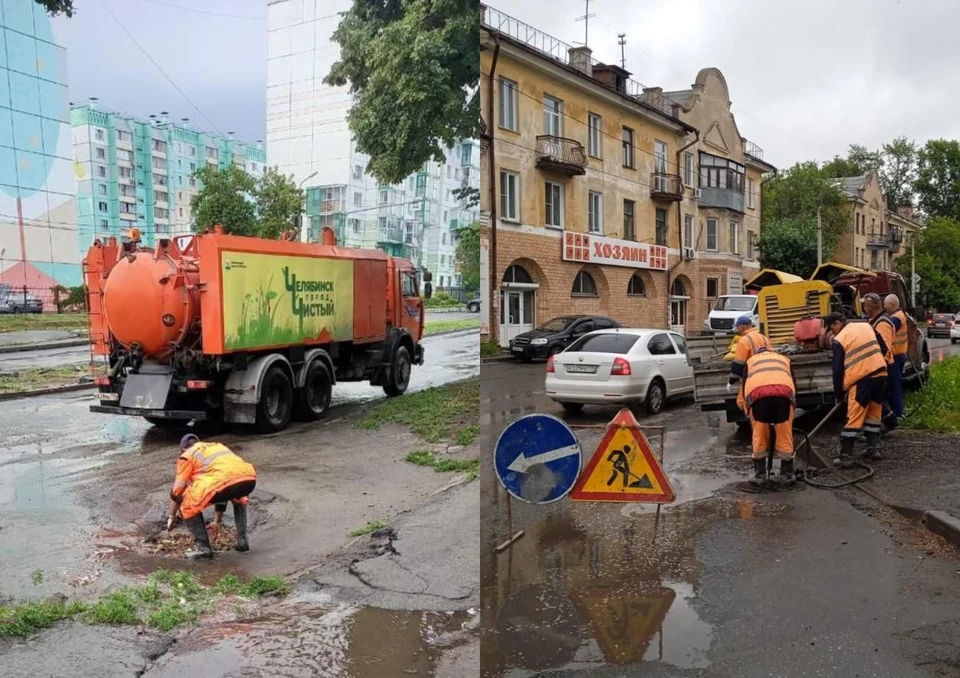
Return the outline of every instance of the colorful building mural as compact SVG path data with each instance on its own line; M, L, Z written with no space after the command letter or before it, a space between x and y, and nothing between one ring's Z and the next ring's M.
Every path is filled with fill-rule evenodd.
M81 254L76 214L76 180L73 164L73 147L68 96L66 50L56 42L50 19L41 6L32 0L0 0L0 284L29 288L32 294L49 300L51 287L57 284L68 286L81 284Z

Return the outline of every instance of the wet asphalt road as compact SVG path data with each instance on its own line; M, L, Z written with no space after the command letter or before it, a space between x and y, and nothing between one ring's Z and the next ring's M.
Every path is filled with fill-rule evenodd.
M640 424L665 426L665 467L678 492L677 504L664 509L655 546L652 513L636 504L598 504L563 500L545 507L513 502L514 529L526 531L523 537L499 556L493 550L507 535L505 494L493 474L490 455L481 456L481 600L484 632L481 651L484 676L690 676L747 678L754 676L960 676L960 583L956 574L960 561L952 551L932 557L925 547L910 546L911 527L893 527L874 506L854 507L846 496L809 487L768 496L739 493L734 482L746 479L750 451L731 426L699 412L689 399L672 404L656 417L642 419ZM562 416L562 410L543 396L543 365L484 364L481 380L481 444L489 451L505 424L534 410ZM582 416L567 419L571 425L605 424L616 412L612 409L587 408ZM578 429L587 460L599 441L600 430Z

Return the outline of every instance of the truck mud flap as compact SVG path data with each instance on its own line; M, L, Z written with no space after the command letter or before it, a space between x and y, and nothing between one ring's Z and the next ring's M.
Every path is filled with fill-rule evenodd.
M208 417L207 413L203 411L170 410L130 408L120 406L90 405L90 412L120 415L146 417L160 419L205 421Z
M422 345L418 343L415 348L415 354L413 358L414 365L421 366L425 363L424 362L425 351Z
M173 377L173 374L131 374L126 380L124 384L120 402L120 407L141 410L160 410L165 407Z

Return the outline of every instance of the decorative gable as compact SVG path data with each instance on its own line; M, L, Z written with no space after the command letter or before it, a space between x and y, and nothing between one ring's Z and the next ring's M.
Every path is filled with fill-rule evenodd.
M704 143L710 146L724 154L729 154L731 151L724 137L720 127L719 122L714 122L708 131L704 138Z

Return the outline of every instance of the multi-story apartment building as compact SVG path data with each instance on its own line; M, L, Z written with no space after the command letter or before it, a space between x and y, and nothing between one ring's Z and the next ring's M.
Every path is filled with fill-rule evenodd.
M759 268L754 247L761 230L761 176L776 169L762 159L762 150L742 137L730 110L729 88L717 69L702 69L690 90L668 92L639 85L624 68L595 61L588 46L574 48L492 8L481 5L481 102L484 152L481 163L482 278L496 280L489 325L483 330L504 345L515 335L560 314L599 312L627 325L699 330L717 296L742 292L743 281Z
M185 118L178 123L171 122L166 111L144 120L101 109L94 98L87 104L75 106L71 109L76 174L78 179L77 218L81 230L83 245L88 246L94 239L112 235L119 236L132 228L138 228L145 242L152 243L154 238L192 232L193 227L191 200L202 187L194 174L202 166L224 168L233 165L258 178L264 174L266 157L262 144L245 144L226 137L192 129Z
M316 242L324 225L336 229L338 241L352 247L376 248L412 260L417 266L432 273L435 288L459 287L460 280L455 261L457 230L479 219L479 207L470 207L452 191L465 185L479 188L479 149L476 141L462 140L446 151L445 163L427 162L421 170L397 185L382 185L366 171L369 157L358 151L345 120L352 101L348 88L325 85L322 81L339 55L338 45L330 39L340 20L340 12L350 8L349 0L321 4L311 0L269 0L268 11L267 149L269 164L292 176L307 192L302 238Z
M878 173L873 170L864 175L837 179L846 196L846 210L849 217L849 228L841 237L831 258L836 262L872 270L889 270L893 268L893 261L904 253L903 243L911 241L921 224L914 219L910 208L895 213L887 208L887 201L881 186Z

